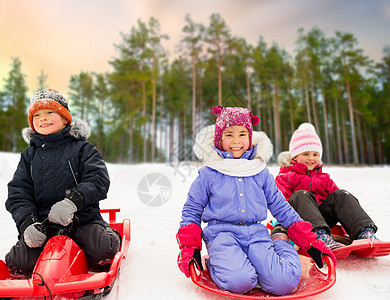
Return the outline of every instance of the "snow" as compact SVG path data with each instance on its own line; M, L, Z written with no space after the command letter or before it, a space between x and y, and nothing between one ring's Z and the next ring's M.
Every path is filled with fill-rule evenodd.
M123 165L119 164L107 164L111 179L111 185L108 198L101 202L101 208L122 208L117 219L129 218L131 222L131 241L127 258L122 264L119 276L113 290L106 299L200 299L227 299L224 297L215 295L197 287L179 271L176 262L178 251L175 237L179 224L182 209L189 188L196 175L200 164L189 164L183 163L179 165L159 164ZM325 166L324 171L329 173L339 187L347 190L357 197L363 207L380 228L377 233L378 239L390 241L389 219L390 215L390 166L370 167L351 167ZM338 261L336 284L329 290L310 299L390 299L390 256L377 258L363 259L352 257ZM4 259L5 255L16 241L17 232L11 216L4 207L0 211L0 227L2 232L0 247L0 259ZM7 197L7 184L12 177L19 160L20 154L0 152L0 195L4 202ZM164 189L160 190L152 186L149 192L150 196L160 193L162 197L156 198L162 205L146 205L150 199L146 199L145 188L140 182L145 183L145 178L150 185L153 179L168 179L172 188L162 180ZM275 177L279 169L277 165L268 167Z

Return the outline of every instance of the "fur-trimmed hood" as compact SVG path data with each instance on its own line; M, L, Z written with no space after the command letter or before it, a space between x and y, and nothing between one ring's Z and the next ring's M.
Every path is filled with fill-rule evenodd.
M69 130L70 135L74 137L76 139L80 139L84 138L87 139L90 135L90 128L87 122L83 120L79 119L78 120L74 120L72 124L70 126L70 132ZM29 144L33 136L36 132L29 127L27 127L22 130L22 135L25 141Z
M195 154L200 160L207 161L222 161L223 159L217 152L213 147L214 145L214 139L215 125L211 125L204 128L200 131L196 137L195 145L193 146L193 150ZM253 131L252 138L252 144L257 146L257 150L254 159L258 159L265 163L269 161L272 156L273 152L273 146L269 138L264 132L260 131Z
M291 166L291 155L289 151L283 151L285 152L281 152L278 156L278 163L281 165L279 166L286 167Z

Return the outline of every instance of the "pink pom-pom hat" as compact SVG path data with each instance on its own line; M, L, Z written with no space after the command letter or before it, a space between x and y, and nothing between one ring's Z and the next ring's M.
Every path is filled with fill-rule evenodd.
M215 129L214 140L214 144L217 149L223 150L220 143L221 139L222 133L226 128L233 126L243 126L247 128L249 132L249 141L252 146L252 131L253 125L258 125L260 120L258 116L253 115L252 111L244 108L236 107L223 107L219 105L214 107L213 107L211 111L218 116L216 120Z
M316 132L315 128L312 124L308 123L302 123L298 128L292 135L289 147L289 151L291 155L291 159L302 153L309 151L313 151L318 152L321 159L323 150L321 141L319 137Z

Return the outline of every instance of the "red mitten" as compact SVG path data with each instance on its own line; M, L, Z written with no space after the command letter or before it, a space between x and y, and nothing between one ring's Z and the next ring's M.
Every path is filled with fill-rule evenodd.
M203 271L203 267L201 261L201 256L200 251L201 250L190 247L191 248L185 248L181 250L178 256L177 262L180 270L184 273L186 277L190 277L190 265L193 260L198 269Z
M324 241L320 240L315 240L311 245L311 247L305 251L311 256L311 257L320 269L321 267L322 269L323 265L322 254L326 254L326 255L330 256L334 263L335 267L337 266L337 260L332 250L326 245Z
M298 221L293 224L287 229L287 233L289 238L293 242L300 248L305 250L312 258L319 268L323 267L322 253L323 254L329 255L333 261L335 266L337 265L337 261L335 256L331 249L321 240L317 240L317 234L311 231L312 227L311 223L304 221Z
M202 243L201 236L202 230L200 226L194 223L191 223L180 228L176 236L177 241L181 250L178 256L177 262L180 270L187 276L185 277L190 277L189 268L191 262L194 261L196 265L199 270L203 270L201 262L201 256L200 251L202 247Z

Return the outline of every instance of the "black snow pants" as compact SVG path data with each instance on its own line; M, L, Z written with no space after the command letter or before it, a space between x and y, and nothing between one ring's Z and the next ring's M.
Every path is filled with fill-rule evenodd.
M106 269L110 264L114 256L120 249L120 235L112 229L109 225L103 226L99 224L86 224L84 225L80 225L76 231L73 239L84 252L86 256L89 266L92 271L98 271ZM5 261L12 275L17 276L27 276L32 273L36 262L44 247L32 248L28 247L22 236L18 241L5 256Z
M361 231L365 228L371 226L376 233L377 227L360 205L358 200L351 194L344 190L337 190L330 195L319 205L314 194L304 190L294 192L289 201L288 201L302 219L311 223L314 229L317 228L326 228L328 232L339 222L351 238L352 240L356 239Z

